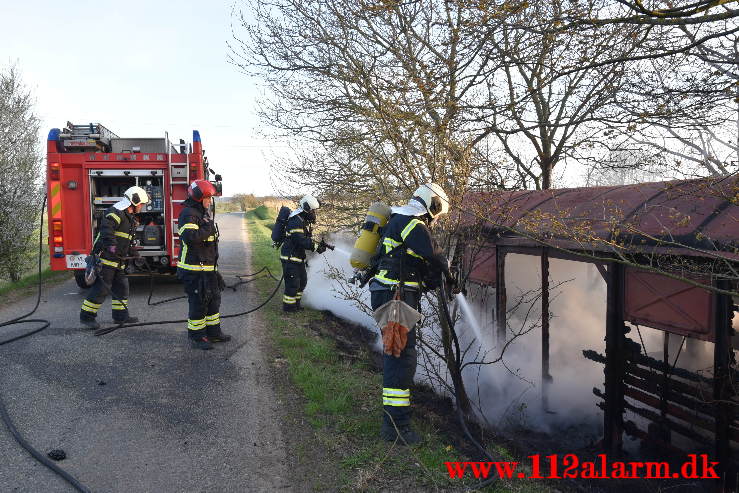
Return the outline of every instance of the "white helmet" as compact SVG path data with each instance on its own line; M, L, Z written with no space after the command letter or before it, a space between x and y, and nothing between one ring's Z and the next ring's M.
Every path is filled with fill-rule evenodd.
M320 206L319 202L316 198L311 195L306 195L301 198L299 203L302 210L306 212L309 212L319 208Z
M142 188L138 186L133 186L124 191L124 196L133 206L137 206L140 204L147 204L150 200L148 193Z
M436 219L439 215L447 213L449 210L449 201L447 196L443 189L438 184L432 183L426 183L428 184L421 185L414 193L413 197L416 201L421 202L432 219Z

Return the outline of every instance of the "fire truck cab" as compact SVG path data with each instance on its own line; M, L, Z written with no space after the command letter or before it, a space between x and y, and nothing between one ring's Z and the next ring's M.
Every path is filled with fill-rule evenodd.
M78 285L85 288L84 278L85 258L90 252L105 210L121 199L125 190L134 185L144 188L152 199L137 216L140 223L135 232L134 245L141 257L128 262L127 273L174 273L179 250L178 227L177 222L184 200L188 198L187 187L192 181L207 178L211 171L203 151L199 133L194 129L192 143L187 143L181 139L176 144L170 141L167 134L162 138L121 138L100 124L75 125L68 122L64 129L53 128L49 133L47 144L47 185L50 261L52 270L74 270ZM215 175L216 186L220 191L220 175Z

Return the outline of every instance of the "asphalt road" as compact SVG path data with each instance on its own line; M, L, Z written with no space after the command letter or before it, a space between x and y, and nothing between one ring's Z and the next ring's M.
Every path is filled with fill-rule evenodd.
M94 492L228 492L301 490L292 484L280 423L281 409L273 390L271 372L265 357L265 330L258 314L224 320L223 330L235 339L210 351L192 350L186 340L186 323L123 329L99 338L78 327L78 314L83 295L72 280L43 290L38 316L52 321L52 327L34 336L0 347L0 392L18 429L40 452L63 448L68 458L58 463ZM0 492L66 492L74 489L32 458L16 443L4 426L0 426ZM230 285L236 280L233 274L249 272L246 233L242 214L224 214L217 217L221 233L219 268ZM130 312L145 321L187 318L186 299L154 307L147 306L148 280L131 281ZM222 315L242 311L261 302L247 286L223 292ZM36 296L0 307L0 320L7 320L31 309ZM183 294L181 285L173 281L158 282L153 301ZM104 326L112 320L108 299L97 317ZM0 339L5 339L26 329L19 326L0 329Z

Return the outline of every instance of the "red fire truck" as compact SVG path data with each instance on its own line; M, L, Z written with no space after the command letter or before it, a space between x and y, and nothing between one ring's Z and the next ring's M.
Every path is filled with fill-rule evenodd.
M149 193L151 200L139 216L140 224L137 228L134 243L141 257L129 263L127 273L146 272L171 273L175 271L179 247L177 219L187 195L187 187L193 180L206 178L213 173L204 154L199 132L194 130L191 145L180 138L178 144L170 141L167 134L162 138L121 138L100 124L75 125L68 122L63 131L55 128L49 132L47 147L47 181L50 260L52 270L74 270L78 285L85 287L84 280L85 256L90 253L103 211L122 198L124 190L134 185L142 187ZM220 189L220 175L215 175L216 187Z

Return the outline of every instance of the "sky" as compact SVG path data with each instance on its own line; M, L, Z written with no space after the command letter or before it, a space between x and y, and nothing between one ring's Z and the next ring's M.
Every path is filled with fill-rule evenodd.
M36 112L42 120L42 141L53 127L63 128L67 121L77 124L99 122L121 137L163 137L166 130L171 140L182 138L190 143L193 129L199 130L211 167L224 176L224 196L240 193L272 194L268 167L272 156L290 151L284 143L260 137L260 121L256 115L258 90L256 83L228 61L233 1L213 0L206 2L192 0L164 1L158 0L98 1L80 0L69 1L31 0L20 2L0 0L0 16L3 28L0 32L0 69L16 63L26 85L36 97Z

